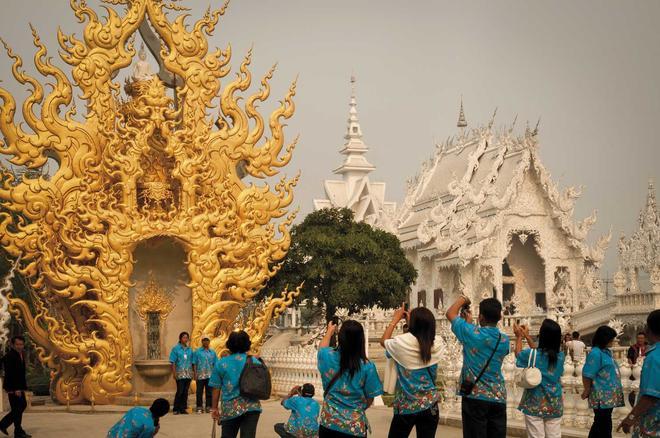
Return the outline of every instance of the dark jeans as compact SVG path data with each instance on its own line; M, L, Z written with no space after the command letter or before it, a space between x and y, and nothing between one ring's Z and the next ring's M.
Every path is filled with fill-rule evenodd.
M0 422L0 427L7 429L13 422L14 426L14 433L19 434L23 431L22 426L22 417L27 405L26 399L24 391L21 391L21 395L17 396L12 393L8 393L8 398L10 406L10 410Z
M437 403L434 408L430 408L421 412L410 414L396 414L393 416L389 431L388 438L407 438L415 426L417 438L431 438L435 437L439 419L439 413Z
M594 409L594 421L592 425L589 433L588 438L612 438L612 413L613 409L611 408L609 409Z
M173 412L184 412L187 408L187 403L188 393L191 381L191 379L176 379L176 388L177 386L173 407Z
M274 426L274 430L280 437L285 438L297 438L292 434L287 431L284 423L276 423Z
M319 438L352 438L356 436L352 435L337 431L329 429L323 426L319 426Z
M212 389L209 385L209 379L196 380L196 405L197 409L201 409L203 406L203 401L204 393L206 394L205 405L206 409L210 409L212 401Z
M221 423L222 429L221 438L236 438L240 429L240 438L255 438L258 420L261 412L247 412L240 416L229 420L223 420Z
M463 438L505 438L507 421L506 410L506 404L462 397L462 416Z

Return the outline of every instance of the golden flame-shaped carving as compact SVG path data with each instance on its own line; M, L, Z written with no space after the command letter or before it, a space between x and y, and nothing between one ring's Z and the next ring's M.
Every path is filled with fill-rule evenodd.
M12 257L21 257L20 273L30 280L32 305L8 293L13 313L23 320L38 348L40 359L56 372L55 396L64 404L93 400L99 405L131 391L132 350L128 324L130 275L133 269L133 250L140 242L158 236L172 237L184 246L192 293L193 343L198 343L202 333L213 334L212 347L220 351L239 311L275 273L291 242L288 228L294 217L287 213L297 179L282 179L274 186L244 183L238 169L255 178L273 177L289 162L296 141L284 148L283 121L294 114L295 81L278 108L267 119L271 137L262 140L266 124L255 106L269 97L272 69L261 79L261 89L239 105L238 95L251 85L250 53L245 57L235 78L221 88L220 79L229 74L230 49L209 51L207 40L226 8L208 12L188 29L183 14L170 21L165 12L181 10L179 5L159 0L106 0L124 10L120 13L109 7L103 20L82 0L69 2L77 18L85 24L82 39L59 32L60 56L71 68L70 76L86 104L85 117L76 117L72 83L61 69L52 64L36 31L31 29L37 51L33 59L39 73L53 80L50 92L22 69L23 60L3 42L13 64L13 76L32 91L21 107L23 124L15 122L17 103L11 94L0 87L0 153L10 155L12 163L37 170L51 157L60 164L49 180L42 177L17 181L5 174L0 185L0 243ZM140 77L125 84L126 98L120 99L121 86L113 80L118 71L130 65L136 53L132 38L142 21L147 20L162 42L161 58L166 69L181 80L173 99L167 95L165 85L156 77ZM247 328L259 346L272 315L278 315L295 294L295 290L269 302ZM207 117L207 110L216 106L214 99L219 99L220 116L216 121Z
M165 320L174 307L172 297L167 295L157 283L152 272L149 272L149 279L145 288L135 299L135 309L141 319L145 322L150 312L158 313L161 320Z

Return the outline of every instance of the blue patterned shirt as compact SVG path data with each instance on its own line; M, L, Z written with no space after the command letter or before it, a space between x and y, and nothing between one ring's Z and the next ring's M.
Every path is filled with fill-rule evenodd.
M260 401L248 399L240 395L240 376L245 365L247 357L246 353L235 353L217 360L209 381L209 386L220 389L221 391L221 420L226 420L238 417L246 412L261 412ZM258 363L258 359L252 357L253 363Z
M199 347L193 354L193 363L195 366L196 376L197 380L209 379L210 377L216 362L218 359L215 351L210 349L206 349L203 347Z
M191 348L187 346L183 346L181 343L177 343L170 352L169 361L175 365L175 379L192 379L193 376L192 369L193 352Z
M633 438L644 437L660 437L660 352L657 347L657 343L648 348L643 364L640 382L639 397L644 396L653 397L655 401L654 405L644 414L640 416L639 423L634 427L633 434Z
M383 388L373 362L364 362L358 371L351 377L348 372L344 373L337 379L327 395L325 396L321 416L320 424L328 429L356 436L366 436L368 427L366 414L367 404L367 399L376 397L383 394ZM340 368L340 352L331 347L324 347L319 349L317 355L318 367L322 380L323 387L325 389Z
M397 380L393 403L394 414L401 414L403 415L416 413L424 411L428 409L438 402L440 395L435 383L437 376L437 372L438 366L434 364L428 367L414 370L407 369L395 361L397 373ZM386 356L391 359L390 355L386 350Z
M525 414L536 417L547 418L560 418L563 414L562 386L560 380L564 370L564 362L565 356L563 352L559 352L555 366L551 369L549 363L549 356L544 350L537 350L535 365L541 372L542 376L542 381L537 387L524 390L518 409ZM528 348L520 352L516 359L516 366L523 368L527 367L530 355L532 350Z
M285 399L282 404L286 409L291 410L291 414L285 427L288 432L298 438L313 438L318 437L318 419L320 408L319 403L311 397L295 396Z
M583 376L592 380L592 388L588 400L590 409L606 409L624 406L623 390L620 378L618 366L612 356L612 352L607 348L603 350L598 347L593 347L586 360L582 373Z
M499 345L495 346L500 332L498 328L489 326L481 327L467 322L462 317L456 317L451 324L452 331L463 346L463 364L460 377L461 383L467 376L473 383L495 348L497 348L488 367L467 397L482 400L501 403L506 403L506 389L503 375L501 370L503 360L509 353L509 338L506 334L502 333Z
M127 412L110 430L107 435L107 438L152 438L154 435L156 430L153 418L150 410L144 407L134 407Z

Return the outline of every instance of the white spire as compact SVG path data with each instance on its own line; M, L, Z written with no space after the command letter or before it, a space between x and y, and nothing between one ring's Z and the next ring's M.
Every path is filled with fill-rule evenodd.
M462 95L461 98L459 115L457 123L457 127L462 128L464 128L468 126L464 112Z
M342 154L346 156L343 164L333 172L339 174L343 174L351 179L358 177L365 176L376 168L363 156L369 151L367 145L363 142L361 129L358 116L355 89L356 80L353 74L350 79L351 85L351 95L349 105L349 116L347 122L347 132L345 136L346 141L340 152Z
M361 141L362 137L362 133L361 128L359 122L357 111L357 105L355 91L355 87L356 79L354 75L351 75L350 81L351 83L351 96L349 106L349 116L348 121L347 132L345 138L347 140L356 139Z

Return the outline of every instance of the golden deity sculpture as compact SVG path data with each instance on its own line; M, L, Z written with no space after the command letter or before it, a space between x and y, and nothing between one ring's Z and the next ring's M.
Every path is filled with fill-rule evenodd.
M102 18L82 0L70 0L71 8L84 27L81 39L58 32L61 59L71 67L70 76L50 62L46 48L33 28L35 70L52 81L49 90L22 69L23 60L3 42L13 65L13 77L31 90L16 121L17 102L9 92L0 87L0 152L16 165L39 170L51 157L60 167L48 177L14 179L10 174L0 175L0 243L12 258L20 259L20 273L30 282L30 303L8 293L12 313L24 322L43 362L55 372L55 395L58 401L107 403L131 391L133 355L129 327L129 287L134 264L133 251L138 244L154 237L172 238L183 246L192 299L192 343L197 345L203 332L213 335L212 348L222 354L228 333L234 328L237 315L276 272L290 245L289 227L295 215L288 212L297 178L283 178L273 186L242 180L245 176L256 182L274 176L289 163L296 141L285 146L282 123L294 114L295 83L265 122L256 105L269 97L272 69L261 79L261 88L242 103L239 95L251 85L249 52L232 81L221 82L229 73L230 49L209 51L208 39L226 8L208 11L189 28L183 14L170 20L169 15L185 10L178 3L159 0L108 0L107 17ZM134 35L145 19L162 42L160 54L165 69L176 79L175 97L169 97L166 85L142 64L123 88L113 78L136 59ZM298 292L285 290L280 298L266 300L243 327L253 337L253 350L258 350L271 319L282 312ZM73 97L76 92L85 103L84 115L78 116ZM208 110L219 106L219 117L208 117ZM271 134L262 140L266 122Z

